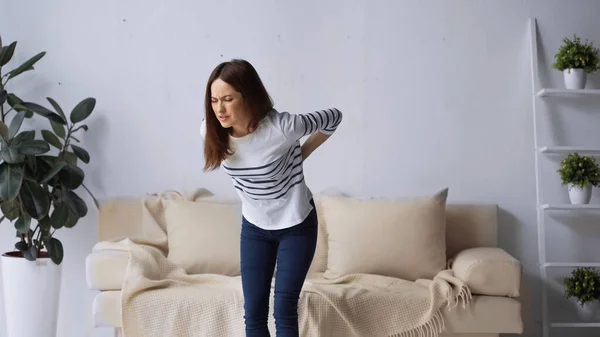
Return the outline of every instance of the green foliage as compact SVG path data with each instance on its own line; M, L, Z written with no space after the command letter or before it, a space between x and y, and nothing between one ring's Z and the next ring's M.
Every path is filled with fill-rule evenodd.
M563 43L554 57L555 61L553 65L553 68L560 71L573 68L582 68L588 73L595 73L599 68L598 48L593 47L593 42L588 42L588 39L582 44L580 37L574 35L573 39L564 38Z
M563 283L565 287L565 297L569 298L573 297L577 299L578 303L582 306L586 303L592 302L600 300L600 273L593 267L582 267L572 270L570 277L564 278Z
M5 73L4 70L13 57L17 42L4 46L0 37L0 209L3 215L0 222L6 219L13 223L18 241L14 246L25 258L32 261L46 254L41 251L45 248L49 257L57 264L61 264L64 254L62 243L54 235L55 231L63 227L72 228L88 211L88 207L75 190L82 186L91 196L90 190L83 184L85 173L78 165L80 160L85 163L89 163L90 157L87 151L81 147L70 143L79 141L75 136L77 131L88 131L88 126L82 123L94 110L96 102L95 98L86 98L73 108L68 118L58 103L53 98L47 98L53 110L34 102L25 102L14 93L8 91L7 85L11 80L28 71L34 70L34 66L46 53L41 52L18 66ZM42 139L36 139L36 130L21 130L24 120L38 115L48 120L50 129L45 129L40 132ZM98 207L97 200L92 196Z
M598 186L600 182L600 170L594 157L585 156L581 156L577 153L569 153L567 158L562 160L560 168L556 171L560 174L563 186L570 183L582 188L587 185Z

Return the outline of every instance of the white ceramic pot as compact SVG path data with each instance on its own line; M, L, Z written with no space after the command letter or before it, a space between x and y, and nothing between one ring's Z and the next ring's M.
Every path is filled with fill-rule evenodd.
M587 74L585 70L581 68L577 68L573 69L565 69L563 72L565 88L569 89L584 89L586 85L587 78Z
M5 312L8 337L56 337L60 287L61 283L62 265L57 265L44 255L35 261L29 261L12 253L6 253L1 256Z
M569 199L572 204L589 204L591 199L592 193L592 185L587 185L582 188L578 186L569 183L568 186Z
M587 321L596 321L600 312L600 302L596 301L593 302L591 302L585 303L583 307L578 303L576 304L579 310L579 315L578 315L582 320Z

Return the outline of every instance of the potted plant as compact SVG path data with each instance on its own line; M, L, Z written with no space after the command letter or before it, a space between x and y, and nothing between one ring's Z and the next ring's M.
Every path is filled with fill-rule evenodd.
M48 101L54 110L32 102L25 102L7 88L10 81L24 73L33 70L33 66L44 56L44 52L38 54L18 66L5 71L14 53L17 41L3 47L0 37L0 208L2 215L0 221L4 226L8 221L15 227L16 235L14 249L1 255L5 307L8 337L55 337L61 274L61 263L63 259L63 245L55 235L56 229L73 227L89 211L86 202L74 191L80 187L89 191L83 184L84 172L78 165L79 161L88 163L90 159L88 152L73 142L80 142L76 137L77 132L88 130L88 126L81 123L90 115L95 106L95 98L86 98L73 108L68 118L55 100L48 97ZM41 130L41 140L35 130L25 130L23 121L40 115L50 122L49 128Z
M581 309L580 312L583 319L588 320L594 320L599 312L600 288L600 273L595 267L582 267L572 270L570 277L564 277L563 282L565 289L565 298L575 298Z
M563 38L563 43L554 57L555 61L552 68L563 72L564 82L567 89L581 89L585 88L588 73L596 73L599 67L598 49L593 46L593 42L586 40L583 44L580 38L575 34L572 40L567 38Z
M600 170L594 157L585 156L581 156L577 153L570 153L566 158L562 160L560 168L556 171L560 174L562 184L568 186L569 198L572 204L588 204L590 201L592 193L592 187L597 186L600 182Z

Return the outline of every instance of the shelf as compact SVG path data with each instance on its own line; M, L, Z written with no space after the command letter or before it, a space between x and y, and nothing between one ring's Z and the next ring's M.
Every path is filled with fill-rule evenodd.
M544 204L539 207L546 210L600 210L600 204Z
M544 88L537 92L537 96L542 97L574 97L591 96L595 96L600 97L600 89L554 89Z
M551 323L552 328L585 328L596 327L600 327L600 322L577 323L560 323L556 322L558 323Z
M550 263L545 263L544 262L543 267L548 268L569 268L588 267L600 267L600 262L587 262L589 263L581 262L548 262Z
M600 148L576 147L578 146L544 146L539 149L539 152L547 154L565 154L577 152L581 155L600 155Z

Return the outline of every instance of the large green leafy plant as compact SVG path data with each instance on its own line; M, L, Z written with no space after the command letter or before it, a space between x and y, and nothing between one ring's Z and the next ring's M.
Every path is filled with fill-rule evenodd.
M17 232L17 236L14 254L32 261L43 256L49 256L56 265L62 262L64 254L62 242L54 236L56 229L73 227L89 211L86 202L74 191L82 186L91 196L89 189L83 185L85 173L78 165L79 161L89 164L90 158L88 151L72 142L80 142L76 137L77 132L88 130L88 126L82 123L92 112L96 103L95 98L87 98L78 103L67 117L57 102L50 97L46 98L54 110L32 102L25 102L7 88L8 83L22 73L33 70L33 66L44 56L46 52L41 52L18 66L4 72L13 56L17 43L16 41L4 46L0 37L0 208L3 214L0 223L7 219L12 222ZM50 128L41 130L41 139L37 138L36 130L22 130L24 120L37 115L44 117L49 123Z
M594 43L587 40L583 43L581 42L581 38L576 35L574 35L573 39L565 38L563 39L563 43L554 57L555 61L553 64L553 68L560 71L567 69L580 68L584 69L588 73L595 73L599 68L600 60L598 55L600 51L592 45Z

